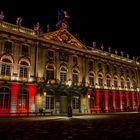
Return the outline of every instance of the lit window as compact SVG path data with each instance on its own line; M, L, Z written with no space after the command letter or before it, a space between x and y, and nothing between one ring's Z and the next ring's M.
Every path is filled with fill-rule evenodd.
M28 78L28 74L29 68L28 63L24 61L21 61L20 66L20 70L19 77L26 78Z
M11 74L11 61L9 59L5 58L2 60L1 74L1 75L6 76L10 76Z
M61 68L60 73L60 81L66 81L67 79L67 70L65 68Z
M20 89L18 95L18 100L17 105L18 103L17 107L18 105L18 111L19 109L22 113L23 110L23 112L28 110L29 106L29 104L28 93L26 89Z
M50 95L47 95L46 98L46 109L54 109L54 96Z
M114 87L118 87L118 81L117 77L114 77Z
M99 74L98 79L99 86L103 86L103 78L101 74Z
M77 70L73 70L72 77L73 82L78 82L78 71Z
M108 87L112 86L111 85L111 80L110 76L107 76L107 80L106 78L107 82L106 80L107 86Z
M47 80L51 80L54 79L54 67L50 65L47 67L46 74L46 78Z
M10 90L9 89L4 87L5 88L1 88L0 91L0 109L9 109L10 107Z
M121 78L121 88L124 88L124 80L125 79Z
M49 110L54 109L54 95L52 91L48 91L46 97L46 109Z
M134 89L137 88L137 85L135 80L133 80L132 85Z
M93 73L89 73L89 83L92 85L94 85L94 74Z
M73 96L72 99L72 103L73 109L79 109L79 96Z
M127 84L127 88L130 89L130 80L128 78L126 84Z

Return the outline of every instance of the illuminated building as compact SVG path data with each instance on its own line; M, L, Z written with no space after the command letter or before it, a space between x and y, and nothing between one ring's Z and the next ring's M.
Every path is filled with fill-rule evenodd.
M140 62L113 53L91 47L81 43L78 39L69 32L67 28L68 26L66 20L61 20L60 28L55 31L39 34L33 30L18 25L14 25L0 20L0 112L9 112L13 113L24 112L38 112L42 108L46 111L53 111L54 114L58 114L67 113L68 106L71 106L73 114L84 113L99 112L124 111L125 108L129 107L130 111L136 111L140 102L140 94L139 90L140 86Z

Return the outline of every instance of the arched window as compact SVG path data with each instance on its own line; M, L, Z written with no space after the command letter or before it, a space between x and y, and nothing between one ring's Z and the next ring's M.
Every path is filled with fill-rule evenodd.
M114 87L118 87L118 81L117 77L114 77Z
M46 74L46 78L47 80L51 80L54 79L54 67L52 65L48 65L47 67Z
M4 51L8 53L11 53L12 51L12 42L8 41L6 41L4 45Z
M124 78L121 78L121 88L124 88Z
M24 112L28 111L29 107L29 100L28 93L26 89L20 89L18 93L18 102L17 103L18 111L23 112Z
M63 67L60 69L60 81L67 81L67 69Z
M130 81L128 77L126 83L128 89L130 89Z
M72 73L72 81L74 82L78 82L78 71L74 69Z
M4 88L0 88L0 110L3 109L10 109L10 92L9 88L3 87Z
M101 74L98 75L98 80L99 86L103 86L103 78Z
M20 64L20 68L19 77L24 78L28 78L29 72L29 66L27 62L25 61L21 61Z
M135 88L136 90L137 86L136 80L133 79L132 84L134 90Z
M89 83L92 85L94 85L94 75L91 71L89 74Z
M4 58L3 60L2 58L2 64L1 71L1 75L6 76L11 76L11 69L12 63L8 58Z
M110 87L111 85L111 78L108 74L106 78L108 79L106 79L107 87Z

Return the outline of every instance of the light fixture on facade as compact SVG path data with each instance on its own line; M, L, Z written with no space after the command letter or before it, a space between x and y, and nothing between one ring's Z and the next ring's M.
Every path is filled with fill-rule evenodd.
M69 79L67 82L67 85L70 86L72 85L72 80Z
M136 91L139 92L140 90L139 88L136 88Z
M90 95L88 93L88 98L90 98Z
M45 95L43 96L46 96L46 92L42 93Z
M32 82L34 80L31 78L29 78L29 82Z

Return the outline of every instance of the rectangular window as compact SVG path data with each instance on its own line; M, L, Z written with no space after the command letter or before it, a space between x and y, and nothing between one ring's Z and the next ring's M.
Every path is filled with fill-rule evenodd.
M97 79L99 80L99 86L103 86L103 79L101 78Z
M118 87L118 82L116 81L114 81L114 87Z
M73 109L79 109L79 97L76 96L72 98L72 101Z
M127 82L127 88L130 89L130 82Z
M111 83L110 79L107 79L107 87L110 87L111 86L110 82Z
M50 58L54 58L54 52L52 51L48 51L48 57Z
M124 81L121 81L121 88L124 88Z
M61 72L60 73L60 80L62 81L66 81L67 79L67 73Z
M55 71L51 70L48 69L46 73L46 78L47 80L54 79L54 72Z
M28 46L26 45L22 45L22 55L28 56L29 51L28 50Z
M19 76L24 78L28 78L28 68L26 67L20 67L20 72Z
M73 76L72 79L73 77L73 82L78 82L78 75L76 74L71 75Z
M11 66L10 65L2 64L1 73L1 75L8 76L12 75L11 74Z
M91 85L92 84L93 86L94 82L94 77L89 77L89 81Z
M46 100L46 108L47 110L52 109L54 109L54 96L51 96L47 95Z
M0 108L8 109L9 107L9 94L2 93L1 95L0 93Z

